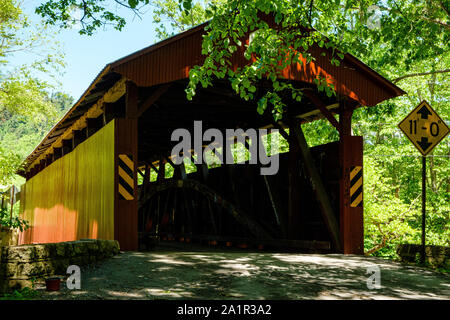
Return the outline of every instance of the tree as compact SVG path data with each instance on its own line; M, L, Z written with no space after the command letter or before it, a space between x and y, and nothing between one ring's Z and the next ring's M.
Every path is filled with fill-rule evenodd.
M39 79L38 74L44 74L54 76L62 65L61 55L52 44L45 26L39 27L31 25L28 19L23 13L18 3L14 0L0 0L0 133L0 185L10 182L24 157L26 152L30 152L34 146L29 143L38 142L30 136L40 136L43 123L47 129L49 123L53 123L58 115L58 111L48 98L48 91L51 87L51 83ZM12 62L12 57L23 52L36 55L33 62L26 64L18 65ZM17 144L20 140L25 141L27 136L31 139L25 149L21 149L25 145ZM14 131L19 128L26 129L22 137L19 132ZM28 125L37 132L26 130ZM13 131L19 135L12 135Z
M153 10L153 22L158 25L155 30L157 34L156 35L158 39L162 40L183 31L200 24L211 18L211 13L207 11L205 2L197 2L191 5L190 10L182 10L179 1L175 0L155 0L152 2ZM209 4L222 5L226 0L211 0L213 1L208 1Z

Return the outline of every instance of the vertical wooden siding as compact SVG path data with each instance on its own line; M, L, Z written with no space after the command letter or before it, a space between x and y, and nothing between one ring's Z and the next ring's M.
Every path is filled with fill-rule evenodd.
M87 238L114 239L114 120L78 146L70 153L57 160L38 174L26 182L23 188L21 207L22 217L30 222L31 228L20 235L19 244L59 242Z

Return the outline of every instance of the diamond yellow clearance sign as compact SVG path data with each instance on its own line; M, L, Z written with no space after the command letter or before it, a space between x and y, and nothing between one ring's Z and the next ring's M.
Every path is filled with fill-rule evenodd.
M420 151L423 156L425 156L448 134L450 130L443 120L438 115L424 99L403 121L401 121L398 126L403 132L416 147Z

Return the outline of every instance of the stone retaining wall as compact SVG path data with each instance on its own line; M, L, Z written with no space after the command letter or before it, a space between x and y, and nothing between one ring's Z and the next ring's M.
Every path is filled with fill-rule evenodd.
M450 247L438 246L425 246L425 250L426 262L433 267L438 267L443 268L450 269ZM397 253L400 257L402 262L415 262L420 261L421 245L415 244L400 244L397 249Z
M41 280L49 276L66 276L68 266L73 265L84 266L96 263L111 257L119 252L119 243L114 240L103 240L88 239L76 241L41 244L0 247L0 292L5 292L26 287L31 287L34 280Z

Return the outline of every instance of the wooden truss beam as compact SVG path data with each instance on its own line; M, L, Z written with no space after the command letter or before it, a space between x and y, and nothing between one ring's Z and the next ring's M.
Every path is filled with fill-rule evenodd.
M328 120L336 129L340 134L341 132L341 128L338 122L334 117L332 113L327 109L326 105L322 102L320 98L315 95L311 90L305 90L304 93L313 103Z
M225 208L225 212L230 214L241 224L247 227L250 232L259 239L273 239L259 224L258 222L253 219L248 215L240 210L237 210L235 206L209 187L206 185L198 181L189 179L181 180L170 179L153 185L148 192L144 195L139 204L140 208L156 194L162 191L174 188L191 189L196 191L203 195L211 201Z
M341 253L341 245L339 227L327 193L313 159L312 155L301 128L300 123L297 119L292 121L291 130L293 131L290 133L294 135L300 148L301 153L307 172L310 177L312 184L312 188L319 203L322 215L331 238L331 241L337 251Z

